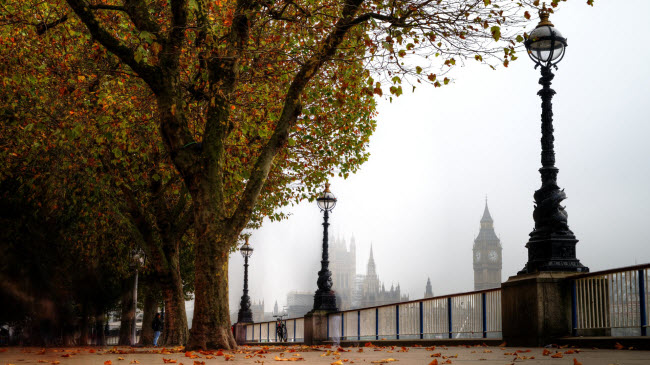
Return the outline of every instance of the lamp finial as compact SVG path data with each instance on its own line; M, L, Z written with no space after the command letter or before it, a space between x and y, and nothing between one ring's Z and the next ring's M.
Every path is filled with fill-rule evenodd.
M549 26L553 27L554 25L549 21L550 11L548 8L547 9L544 2L542 7L539 11L540 22L538 23L537 27L544 26Z

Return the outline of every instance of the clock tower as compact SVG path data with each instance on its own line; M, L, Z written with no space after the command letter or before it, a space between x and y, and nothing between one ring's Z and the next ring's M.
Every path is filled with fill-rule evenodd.
M474 242L473 251L474 285L474 290L480 290L493 288L497 288L501 286L502 252L502 248L499 239L495 233L492 218L489 211L486 198L484 213L480 223L480 231Z

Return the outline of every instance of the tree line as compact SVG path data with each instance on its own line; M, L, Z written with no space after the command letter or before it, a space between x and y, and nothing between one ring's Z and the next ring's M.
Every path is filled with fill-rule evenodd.
M282 208L315 197L328 177L353 175L368 158L368 142L376 126L376 98L391 99L422 86L441 87L450 83L450 70L472 61L493 68L516 60L533 10L540 6L539 1L479 0L75 0L7 1L2 5L0 40L1 63L0 106L0 211L1 239L0 302L8 304L0 322L24 321L36 342L57 334L67 342L87 343L88 329L101 326L108 311L120 310L125 334L129 329L133 274L137 267L143 279L141 295L146 327L155 308L165 306L164 344L184 344L189 349L236 348L230 328L228 301L228 257L246 235L266 220L286 219ZM190 293L196 299L191 333L188 329L184 303ZM134 259L136 253L145 259L144 264Z

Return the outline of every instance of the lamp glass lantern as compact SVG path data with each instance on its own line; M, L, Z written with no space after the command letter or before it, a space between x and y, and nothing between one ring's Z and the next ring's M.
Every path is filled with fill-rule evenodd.
M316 199L318 205L321 210L326 211L332 211L336 204L337 200L333 193L331 193L329 189L330 183L325 183L325 189L322 195Z
M246 241L244 245L240 248L240 251L243 257L246 258L250 258L252 254L254 249L250 246L248 241L248 237L246 237Z
M554 66L561 61L564 56L567 45L567 41L549 20L549 15L550 11L544 7L539 11L540 21L536 28L530 34L528 38L524 43L528 52L529 57L535 62L536 66L549 67Z

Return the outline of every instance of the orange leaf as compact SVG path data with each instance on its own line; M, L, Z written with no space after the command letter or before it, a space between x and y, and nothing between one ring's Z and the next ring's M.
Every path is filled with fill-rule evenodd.
M574 365L582 365L581 361L580 363L575 357L573 360Z
M110 360L108 360L104 362L104 365L112 365L112 361Z
M551 351L547 350L549 349L544 349L542 354L543 356L547 356L551 354Z
M437 359L433 359L428 365L438 365L438 361Z
M564 355L560 352L558 352L550 356L553 358L562 358L563 356Z
M621 350L625 348L624 346L617 342L616 341L615 347L617 350Z

